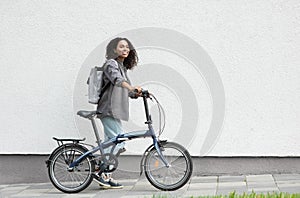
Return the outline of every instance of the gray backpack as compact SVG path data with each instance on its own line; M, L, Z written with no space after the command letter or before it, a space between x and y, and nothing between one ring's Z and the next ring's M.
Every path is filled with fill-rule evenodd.
M95 67L91 69L89 77L87 82L88 86L88 102L92 104L98 104L98 102L100 98L101 93L103 84L103 72L104 66L100 67L95 66Z
M108 60L106 60L102 67L99 67L95 66L95 67L91 69L89 77L87 82L88 86L88 102L92 104L98 104L98 102L101 97L101 95L105 90L108 84L106 85L102 85L104 84L103 82L104 68L105 68L107 64L111 63L113 61L117 62L116 61L112 59Z

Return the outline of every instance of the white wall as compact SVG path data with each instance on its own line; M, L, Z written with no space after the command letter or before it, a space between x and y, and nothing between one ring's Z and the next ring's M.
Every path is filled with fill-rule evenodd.
M1 93L0 102L1 111L0 116L0 153L48 153L56 146L50 137L88 137L88 142L93 142L89 125L75 115L77 110L73 104L75 89L84 73L82 67L86 59L98 45L103 45L109 39L124 32L144 27L166 28L184 35L200 45L210 58L219 73L224 87L225 97L225 114L222 129L207 153L200 152L212 118L212 102L210 90L206 85L205 79L195 75L191 66L175 54L152 49L138 49L141 67L129 74L133 79L137 79L138 69L143 70L142 64L158 63L166 65L180 72L192 88L197 100L198 115L197 120L198 125L190 144L186 145L193 155L230 156L300 156L299 138L300 124L299 120L300 110L300 59L299 55L300 45L300 2L296 0L288 1L240 1L236 0L226 1L148 1L76 1L39 1L1 0L0 5L0 63L1 67L0 80ZM148 83L147 88L156 90L167 110L169 122L164 135L172 140L173 131L178 129L181 121L181 110L180 101L175 98L171 103L164 97L162 89ZM135 153L134 148L144 148L144 144L136 143L129 146L129 153ZM134 116L135 108L131 104L132 118L140 123L144 120ZM83 108L93 109L91 105L83 104ZM103 54L99 54L99 62L103 58ZM185 63L186 69L180 70ZM89 130L83 131L84 125ZM169 96L173 96L169 88Z

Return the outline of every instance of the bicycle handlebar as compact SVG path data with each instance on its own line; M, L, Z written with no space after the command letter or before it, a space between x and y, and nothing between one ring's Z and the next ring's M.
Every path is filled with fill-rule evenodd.
M134 91L130 91L128 94L130 98L135 99L137 99L139 97L144 97L149 98L151 94L147 91L149 90L143 90L143 88L140 94L138 90L139 89L134 89Z

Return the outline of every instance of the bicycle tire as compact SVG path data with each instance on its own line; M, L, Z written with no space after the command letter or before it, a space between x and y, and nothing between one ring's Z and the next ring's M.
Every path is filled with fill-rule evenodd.
M176 143L172 142L163 142L159 144L164 156L171 165L169 168L166 167L158 155L156 149L153 147L148 153L145 158L144 164L146 177L151 184L155 187L161 190L166 191L173 191L178 189L184 186L190 179L192 174L193 168L192 158L187 150L182 146Z
M89 156L84 159L76 166L72 170L68 170L69 165L78 157L89 150L84 147L76 144L68 144L58 149L53 153L49 159L48 173L51 183L59 190L65 193L75 193L79 192L83 190L89 186L93 179L93 174L95 167L95 163L91 157Z

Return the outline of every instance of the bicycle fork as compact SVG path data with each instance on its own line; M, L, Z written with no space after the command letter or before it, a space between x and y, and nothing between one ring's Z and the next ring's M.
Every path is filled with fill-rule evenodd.
M164 164L167 168L171 167L171 166L164 156L161 151L161 149L159 145L159 143L156 139L156 138L153 139L154 145L154 146L160 158Z

